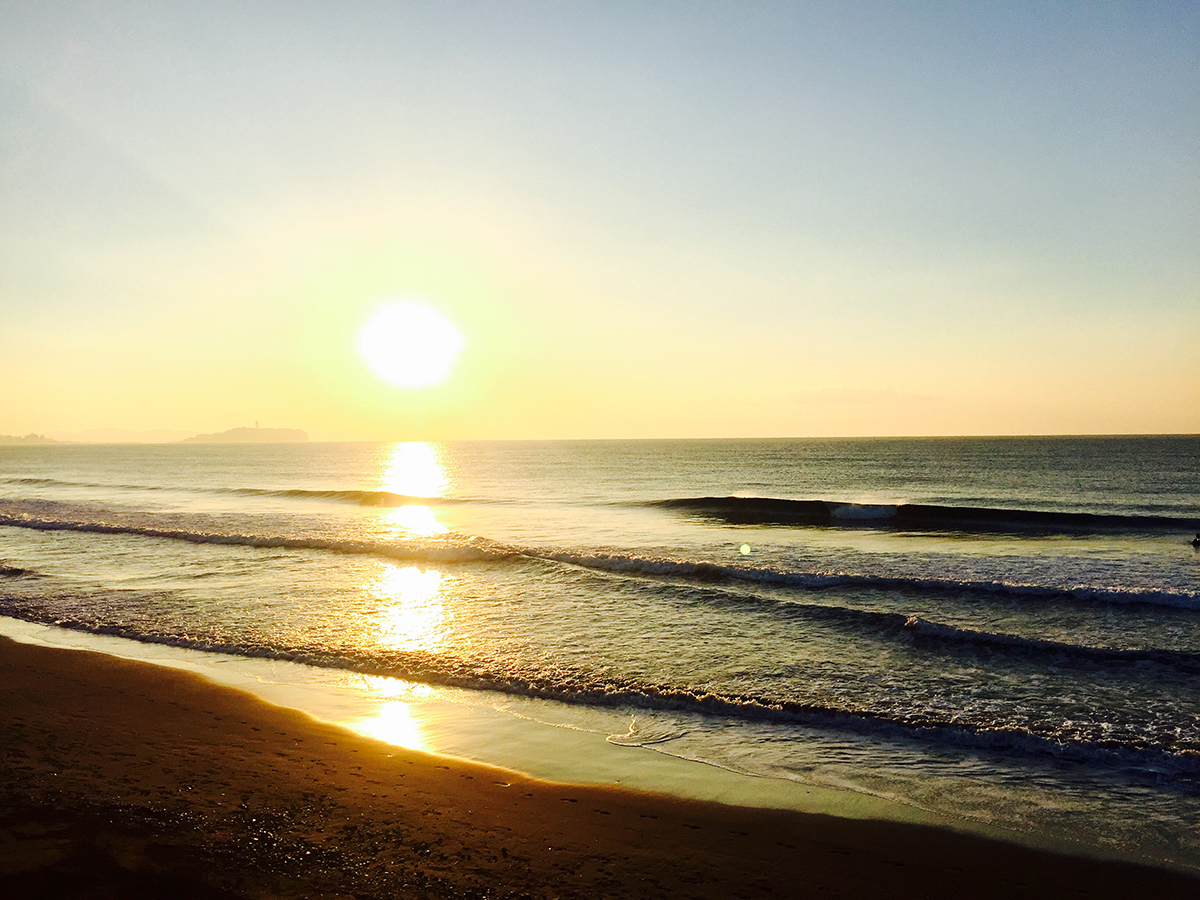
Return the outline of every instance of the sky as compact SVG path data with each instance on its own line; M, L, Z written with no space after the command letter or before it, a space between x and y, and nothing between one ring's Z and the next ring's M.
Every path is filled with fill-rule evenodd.
M71 433L100 428L213 432L244 425L302 428L319 440L398 440L1200 432L1200 6L1189 3L358 3L0 2L0 434ZM401 388L383 381L357 351L362 326L391 301L418 301L457 325L463 348L441 384Z

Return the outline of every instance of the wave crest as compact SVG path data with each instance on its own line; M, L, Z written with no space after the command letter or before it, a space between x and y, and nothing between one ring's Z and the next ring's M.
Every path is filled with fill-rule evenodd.
M996 507L964 507L928 504L860 504L821 500L798 500L733 496L723 497L676 498L652 502L651 506L681 511L737 525L847 526L874 526L916 531L946 531L1065 534L1122 531L1191 531L1200 529L1200 519L1191 517L1049 511Z
M623 575L716 583L743 583L779 586L801 590L827 590L845 587L920 592L955 592L978 595L1120 604L1145 604L1200 610L1200 593L1181 590L1044 585L1016 582L962 580L831 572L792 571L716 564L711 562L508 546L478 537L446 546L422 543L402 544L374 541L197 531L128 524L41 518L0 514L0 525L46 531L68 531L118 535L123 534L207 544L318 551L445 563L493 562L541 560Z
M495 672L420 654L385 659L355 652L332 653L306 647L286 648L263 644L243 645L187 636L147 635L128 627L61 619L48 620L25 611L13 610L10 615L85 632L115 636L147 643L252 658L275 659L323 668L332 668L450 687L483 690L579 705L661 712L689 713L750 721L798 725L886 739L915 740L975 750L1014 751L1030 755L1152 768L1166 774L1193 776L1200 774L1200 748L1159 744L1146 735L1095 740L1080 736L1040 734L1030 728L965 722L924 713L902 713L849 708L815 702L799 702L756 696L665 686L613 678L598 683L581 674L559 672L555 680ZM650 729L641 743L661 742L682 736L681 732ZM628 735L613 737L638 739L633 727Z

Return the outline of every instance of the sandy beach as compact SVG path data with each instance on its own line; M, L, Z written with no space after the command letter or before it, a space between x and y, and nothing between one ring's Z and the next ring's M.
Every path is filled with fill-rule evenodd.
M540 782L500 770L403 750L366 739L182 672L87 652L42 648L0 639L0 892L3 896L228 898L303 897L1035 897L1195 897L1200 879L1149 867L1060 855L932 828L712 804L621 790Z

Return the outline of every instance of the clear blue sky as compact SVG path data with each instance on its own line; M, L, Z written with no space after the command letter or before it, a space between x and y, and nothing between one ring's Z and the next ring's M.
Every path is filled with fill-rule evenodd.
M258 420L332 438L432 438L1200 431L1200 7L1194 4L298 3L0 3L0 433L163 427L206 432ZM354 352L356 332L382 302L410 297L433 305L458 324L466 343L453 377L417 392L380 383Z

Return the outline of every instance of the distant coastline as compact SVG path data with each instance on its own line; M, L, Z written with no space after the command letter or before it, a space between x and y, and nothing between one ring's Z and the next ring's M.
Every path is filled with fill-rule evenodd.
M0 445L27 444L46 444L57 443L59 442L44 435L31 433L24 436L4 435L0 435Z
M237 427L220 433L200 434L184 439L178 443L297 443L309 441L309 436L305 431L298 429L276 428L261 428Z
M222 432L201 434L180 438L177 433L162 430L150 432L125 431L117 429L101 429L52 437L42 434L31 433L23 436L0 434L0 446L64 444L134 444L197 443L201 444L252 443L304 443L310 440L308 433L300 429L278 428L262 428L256 427L236 427Z

